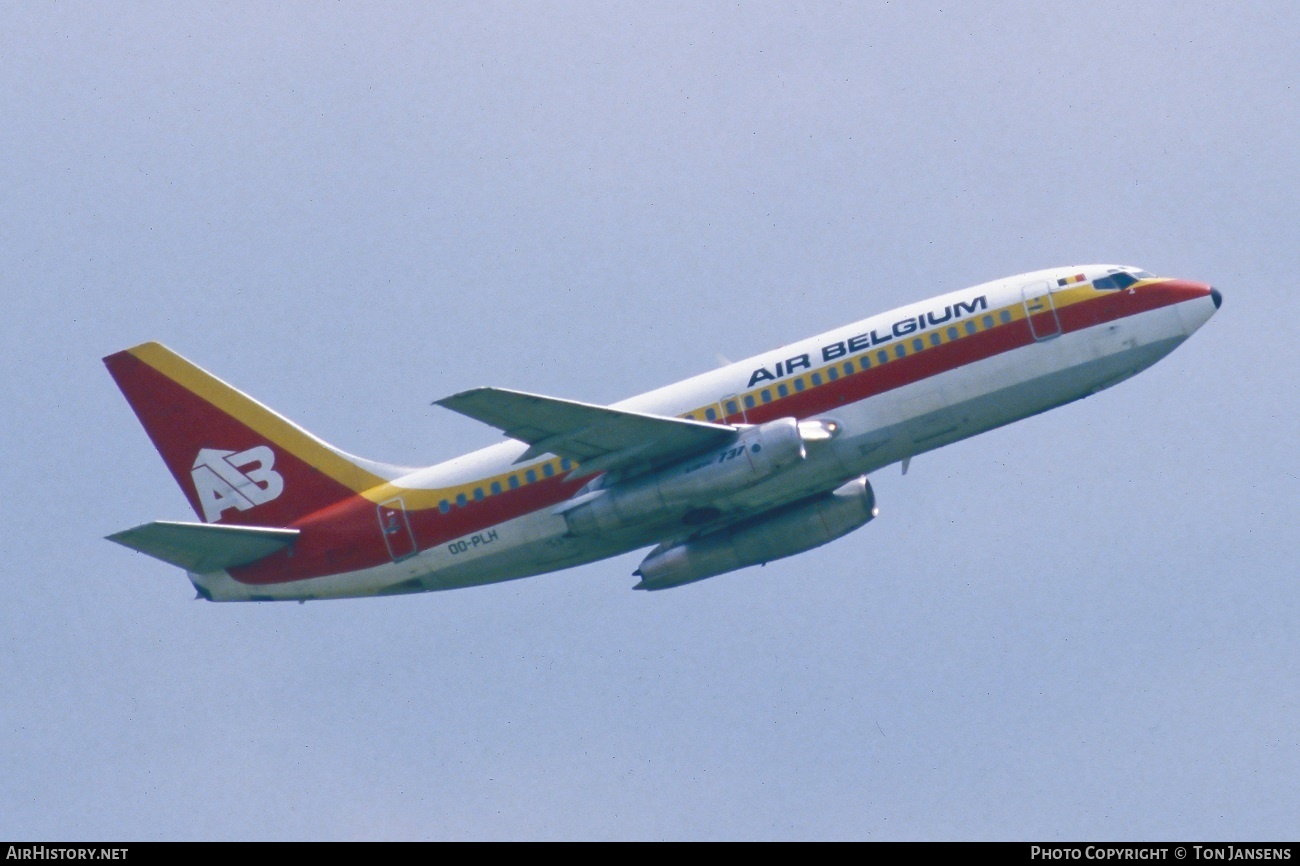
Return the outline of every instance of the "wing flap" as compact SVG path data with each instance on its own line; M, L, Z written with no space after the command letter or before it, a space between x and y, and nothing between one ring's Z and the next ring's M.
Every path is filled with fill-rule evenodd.
M299 530L165 521L156 521L107 536L108 540L195 573L209 573L252 563L292 545L299 534Z
M738 429L732 426L640 413L498 388L475 388L434 402L439 405L500 429L505 435L530 445L517 463L549 453L606 470L640 466L656 466L725 445L733 440ZM579 473L593 474L584 466Z

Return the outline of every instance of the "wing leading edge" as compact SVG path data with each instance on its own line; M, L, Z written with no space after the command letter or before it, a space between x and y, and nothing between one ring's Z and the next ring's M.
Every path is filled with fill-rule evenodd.
M734 441L738 427L634 412L505 389L486 387L469 390L435 401L439 405L502 430L506 436L526 443L530 446L515 462L522 462L549 453L579 462L578 475L583 476L603 471L635 471L657 467Z

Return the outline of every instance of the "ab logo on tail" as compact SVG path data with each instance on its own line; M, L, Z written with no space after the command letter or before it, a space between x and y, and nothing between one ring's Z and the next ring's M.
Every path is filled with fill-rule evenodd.
M244 511L277 498L284 490L284 478L272 469L275 455L270 447L262 445L237 453L232 451L204 448L198 452L192 470L192 477L206 522L212 523L221 519L223 513L232 507Z

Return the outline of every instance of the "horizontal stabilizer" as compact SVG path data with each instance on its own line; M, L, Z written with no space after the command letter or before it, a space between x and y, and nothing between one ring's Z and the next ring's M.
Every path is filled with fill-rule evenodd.
M635 412L497 388L478 388L438 400L437 404L500 429L507 436L531 445L516 463L551 453L600 470L663 465L732 442L738 429L732 426Z
M293 544L300 530L163 521L156 521L107 536L109 540L194 573L209 573L248 564L264 558Z

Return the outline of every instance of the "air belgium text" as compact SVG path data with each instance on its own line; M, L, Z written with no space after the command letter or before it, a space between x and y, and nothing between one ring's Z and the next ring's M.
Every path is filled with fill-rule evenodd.
M959 302L946 306L940 311L932 311L916 316L910 316L895 322L887 329L873 328L869 331L822 347L820 351L822 363L829 362L949 321L972 315L981 310L988 310L987 296L981 295L968 302ZM747 388L764 381L774 381L789 376L802 369L811 369L813 362L808 352L775 363L773 368L763 366L752 372Z

